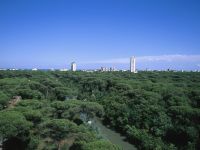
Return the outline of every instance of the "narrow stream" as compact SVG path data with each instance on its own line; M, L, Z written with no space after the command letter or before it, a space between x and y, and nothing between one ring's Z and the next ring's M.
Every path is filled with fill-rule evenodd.
M124 150L137 150L137 148L133 145L126 141L125 142L125 137L120 135L120 134L103 125L100 120L96 119L95 119L93 123L94 123L94 127L95 125L99 130L100 134L106 139L107 139L112 143L117 145L123 149Z

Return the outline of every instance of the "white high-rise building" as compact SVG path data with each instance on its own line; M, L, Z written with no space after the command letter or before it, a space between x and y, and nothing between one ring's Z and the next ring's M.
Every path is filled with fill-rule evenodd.
M77 66L75 62L72 62L71 65L71 71L76 71L77 67Z
M130 72L136 73L136 60L134 56L133 55L130 59Z

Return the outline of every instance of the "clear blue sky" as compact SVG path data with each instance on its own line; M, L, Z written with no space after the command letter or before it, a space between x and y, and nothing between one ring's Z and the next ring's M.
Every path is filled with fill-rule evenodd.
M118 60L122 58L128 58L133 55L137 57L150 56L157 56L161 57L164 55L185 55L183 56L197 55L196 61L189 66L180 62L176 63L176 67L182 65L187 68L192 69L200 68L200 60L198 60L200 53L200 0L0 0L0 68L62 68L69 67L70 61L77 61L79 68L94 68L103 65L108 60L114 60L112 65L127 68L128 62L119 63ZM158 69L169 67L161 63L151 61ZM147 67L143 61L139 62L140 69Z

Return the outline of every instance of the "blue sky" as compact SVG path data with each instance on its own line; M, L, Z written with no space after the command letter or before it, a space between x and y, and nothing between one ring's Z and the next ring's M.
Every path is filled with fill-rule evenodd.
M168 68L179 69L200 69L200 0L16 0L0 0L0 68L68 68L71 61L76 61L79 69L97 68L101 66L114 66L126 69L129 67L128 62L128 58L133 55L138 59L137 63L138 69L164 69Z

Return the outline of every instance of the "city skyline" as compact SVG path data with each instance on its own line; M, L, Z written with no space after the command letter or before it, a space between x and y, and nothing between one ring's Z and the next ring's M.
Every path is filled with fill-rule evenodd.
M54 68L70 68L70 63L73 61L77 62L79 69L94 69L102 67L100 66L110 67L114 66L120 69L129 69L129 57L133 55L137 57L137 69L155 69L159 70L169 68L177 70L198 70L200 67L200 8L200 1L194 0L190 1L172 0L165 1L153 0L134 1L130 0L123 1L121 0L100 0L94 1L90 0L80 1L66 1L62 0L58 2L51 0L17 1L9 0L0 2L0 68L43 68L47 69Z
M162 55L158 56L137 56L139 57L131 56L138 60L137 61L135 70L169 70L167 69L176 70L183 70L190 71L200 70L200 55ZM73 61L69 63L64 63L64 65L60 64L56 67L49 65L49 67L40 67L42 66L35 64L31 66L33 67L18 67L14 66L8 67L1 67L0 65L0 69L48 69L52 70L53 69L61 69L73 70L72 67L75 63L75 70L88 70L93 69L91 70L101 69L102 67L107 68L113 68L113 67L119 70L130 70L130 57L126 57L128 58L120 58L103 60L95 61L78 62L78 69L77 66L77 61ZM161 64L164 66L162 68L158 68L160 67L155 65L158 65ZM179 64L179 67L176 66L176 64Z

